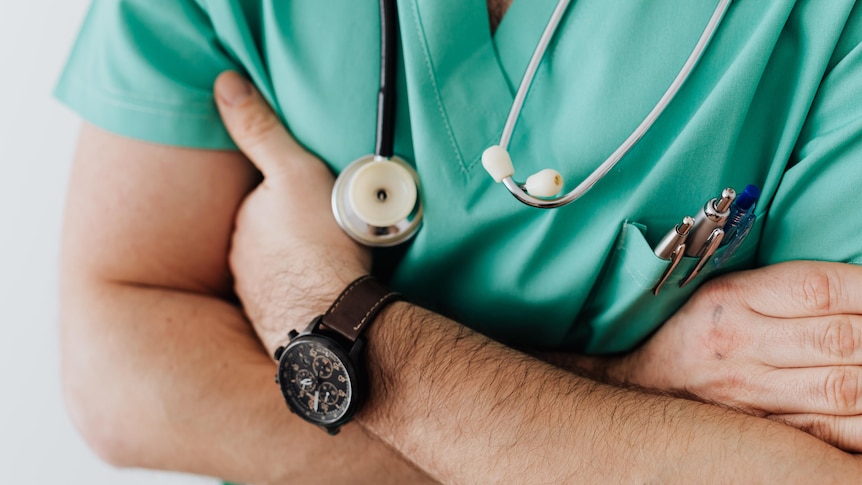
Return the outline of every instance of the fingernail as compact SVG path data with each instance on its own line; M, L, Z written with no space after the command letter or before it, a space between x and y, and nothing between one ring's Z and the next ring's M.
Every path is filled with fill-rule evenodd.
M218 95L227 105L234 106L246 100L252 93L251 84L237 73L229 73L222 77L218 86Z

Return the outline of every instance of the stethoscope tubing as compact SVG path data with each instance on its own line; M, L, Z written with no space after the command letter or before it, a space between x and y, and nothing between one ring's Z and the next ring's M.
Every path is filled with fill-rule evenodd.
M570 0L559 0L534 51L521 82L509 112L499 144L503 149L507 150L514 130L538 68L542 61L545 53L568 7Z
M333 189L332 206L335 219L350 237L365 245L381 247L396 245L409 239L420 229L423 216L420 185L415 169L402 159L394 155L397 69L398 16L396 0L379 0L381 29L380 81L378 96L375 154L358 158L339 174ZM526 185L513 180L514 169L507 149L537 71L571 1L559 0L534 51L520 84L503 129L499 146L489 148L486 153L496 150L491 158L493 169L486 167L495 179L502 182L515 197L526 205L538 208L557 208L579 199L610 171L647 133L678 93L704 54L729 8L731 0L720 0L704 31L679 73L655 106L628 138L600 165L572 191L560 197L539 197L528 194ZM553 186L546 185L547 179L536 179L532 186L533 193L554 193L547 188L559 188L563 184L561 176L553 170L544 170L536 176L550 173L556 177Z
M396 109L397 50L398 30L398 17L396 0L380 0L381 42L380 71L380 87L378 93L378 105L375 155L388 159L394 155L394 140Z
M510 176L502 180L509 191L520 201L532 207L549 209L563 206L580 198L605 176L643 137L650 129L676 96L697 65L716 33L728 10L732 0L720 0L703 33L677 76L652 110L626 140L598 167L576 187L564 196L546 199L532 196L525 191L523 184L517 182ZM507 149L529 89L548 44L568 5L570 0L560 0L546 28L529 64L511 109L501 137L500 146Z
M413 167L404 160L394 154L395 124L396 120L397 50L399 32L396 0L380 0L380 79L377 97L377 120L374 153L356 159L341 171L334 184L331 199L332 212L336 221L346 234L361 244L374 247L387 247L400 244L414 236L421 226L423 213L418 175Z

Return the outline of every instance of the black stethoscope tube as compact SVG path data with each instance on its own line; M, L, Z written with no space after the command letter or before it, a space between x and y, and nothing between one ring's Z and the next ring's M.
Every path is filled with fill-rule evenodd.
M380 10L380 85L378 93L376 141L374 153L360 157L346 166L337 177L333 188L331 200L333 214L337 223L351 238L364 245L378 247L390 247L403 243L416 234L422 223L423 210L420 195L419 178L414 168L403 159L394 154L395 119L396 115L397 47L399 32L396 0L379 0Z
M375 155L388 159L393 156L395 122L396 90L398 25L396 0L380 0L381 34L380 81L380 88L378 94L378 110Z

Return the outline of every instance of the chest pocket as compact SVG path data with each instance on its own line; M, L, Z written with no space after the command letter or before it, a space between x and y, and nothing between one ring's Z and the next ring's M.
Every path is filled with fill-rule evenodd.
M622 352L632 349L647 337L678 309L704 281L719 274L754 267L755 254L762 229L763 217L758 217L746 239L736 249L734 253L717 268L713 261L724 254L728 246L719 248L697 277L682 289L679 285L697 264L699 258L685 257L663 285L658 296L653 295L653 289L670 263L657 257L645 237L646 227L640 224L629 222L624 223L617 238L614 249L589 297L576 325L573 340L581 350L593 354Z

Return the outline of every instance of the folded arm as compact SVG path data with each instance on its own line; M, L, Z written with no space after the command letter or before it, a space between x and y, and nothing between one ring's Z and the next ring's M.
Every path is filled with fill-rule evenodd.
M395 304L369 331L369 365L372 375L374 401L360 417L360 423L445 483L731 483L743 481L754 483L841 483L854 481L862 470L857 459L807 434L785 425L707 404L604 385L567 372L507 348L438 315L407 304Z
M115 465L186 471L249 483L277 483L292 480L363 483L421 483L428 479L382 443L369 437L359 426L347 426L336 440L288 413L273 381L276 366L265 352L240 308L229 300L233 288L227 258L237 206L258 181L256 170L238 153L199 151L153 145L126 139L86 126L83 130L71 178L63 241L61 333L64 394L71 417L95 452Z
M403 302L389 307L367 331L372 401L358 417L359 423L437 479L450 483L675 482L687 483L749 481L847 481L862 471L855 458L811 436L782 424L703 403L604 385L558 368L504 346L439 315ZM306 301L326 302L334 298L332 283L338 286L367 270L367 251L353 244L334 224L327 202L333 178L321 170L322 164L292 139L258 94L243 88L237 74L224 74L216 84L221 114L235 141L263 172L265 182L249 196L240 212L231 257L239 295L267 349L283 344L288 330L302 328L312 316L303 306ZM296 274L297 266L326 284L306 285L301 278L283 278L284 274Z

